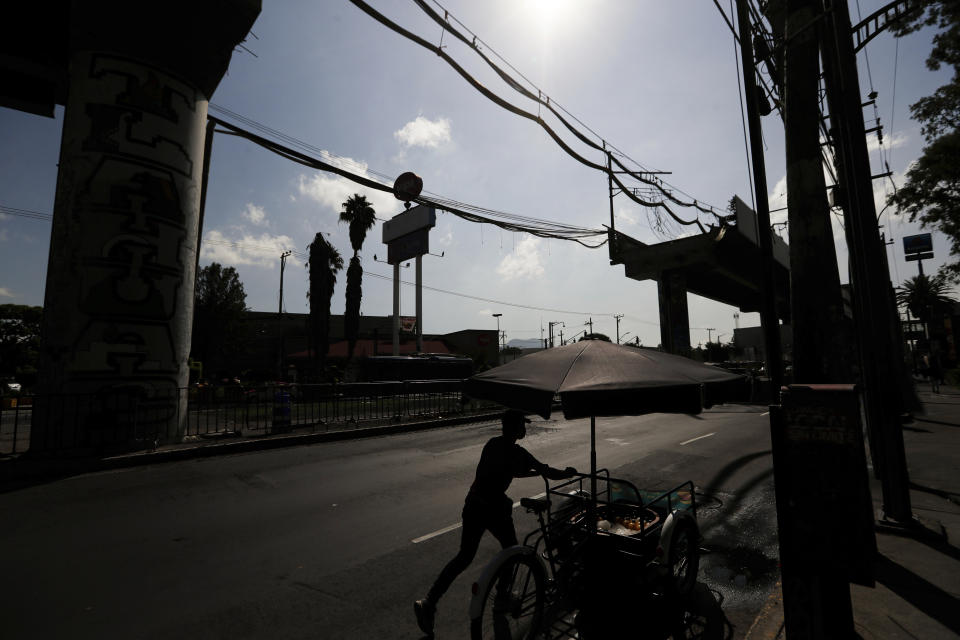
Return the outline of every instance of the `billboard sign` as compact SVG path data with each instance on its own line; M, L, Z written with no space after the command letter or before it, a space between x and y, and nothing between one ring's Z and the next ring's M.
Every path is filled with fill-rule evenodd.
M383 223L383 230L382 241L388 245L397 239L420 230L426 231L435 226L436 222L436 213L434 208L422 205L417 205Z
M904 251L907 255L917 253L932 252L933 248L932 243L932 238L930 233L926 233L903 237Z
M421 255L429 253L429 229L422 229L395 239L388 243L388 263L394 265Z

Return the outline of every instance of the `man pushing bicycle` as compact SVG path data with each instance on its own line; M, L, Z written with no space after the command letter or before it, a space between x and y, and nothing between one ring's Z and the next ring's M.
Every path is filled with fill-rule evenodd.
M502 435L491 438L483 448L474 480L466 496L462 516L462 534L459 552L442 570L425 598L415 601L414 608L418 626L427 636L432 636L437 603L458 575L468 567L474 558L484 531L488 529L504 548L518 544L512 513L513 502L505 493L514 478L528 477L539 475L551 480L560 480L572 477L577 472L572 466L560 471L540 462L516 442L526 436L526 423L530 422L521 411L509 410L502 414Z

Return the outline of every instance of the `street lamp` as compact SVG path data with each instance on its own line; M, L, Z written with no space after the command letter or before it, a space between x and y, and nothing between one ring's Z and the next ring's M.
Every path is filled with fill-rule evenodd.
M554 337L553 326L560 325L565 327L565 323L561 321L556 321L554 322L548 322L548 327L549 345L552 349L554 345Z
M500 330L500 317L504 314L500 313L495 313L491 315L497 319L497 340L501 345L501 352L503 348Z

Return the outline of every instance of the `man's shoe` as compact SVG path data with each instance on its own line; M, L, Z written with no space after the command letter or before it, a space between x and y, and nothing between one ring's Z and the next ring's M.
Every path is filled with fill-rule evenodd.
M414 604L414 610L419 628L426 634L432 637L434 628L435 605L424 599L422 600L417 600Z

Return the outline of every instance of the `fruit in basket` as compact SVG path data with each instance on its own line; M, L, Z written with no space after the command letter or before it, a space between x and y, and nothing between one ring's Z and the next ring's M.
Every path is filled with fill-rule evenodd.
M600 520L597 524L598 529L608 531L612 528L612 523L606 520Z

